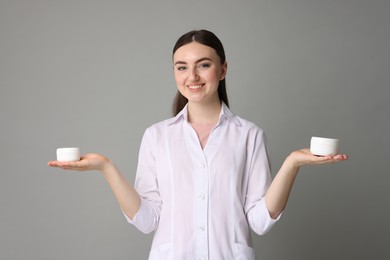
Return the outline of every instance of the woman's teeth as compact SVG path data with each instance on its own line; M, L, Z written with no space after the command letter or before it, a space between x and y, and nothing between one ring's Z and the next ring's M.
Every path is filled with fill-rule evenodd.
M198 89L204 86L202 85L195 85L193 86L187 86L191 89Z

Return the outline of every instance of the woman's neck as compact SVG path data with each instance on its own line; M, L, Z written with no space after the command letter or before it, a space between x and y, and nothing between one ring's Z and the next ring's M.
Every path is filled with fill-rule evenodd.
M220 120L219 119L221 108L221 103L218 99L216 102L208 103L206 104L202 103L189 102L188 105L188 119L190 123L201 124L207 124L216 123Z

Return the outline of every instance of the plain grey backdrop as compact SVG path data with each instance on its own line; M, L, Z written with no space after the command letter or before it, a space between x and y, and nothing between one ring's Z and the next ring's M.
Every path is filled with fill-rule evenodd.
M280 222L265 236L253 236L258 259L390 259L390 177L389 173L390 95L390 1L337 0L181 1L44 1L0 0L0 170L0 260L22 259L51 260L87 259L104 260L147 259L152 235L144 235L126 222L107 184L98 172L69 172L47 167L47 162L55 158L56 147L79 146L83 153L98 152L110 157L133 183L140 140L146 127L171 116L170 107L176 90L171 63L171 50L178 37L192 29L206 28L216 33L225 45L228 63L227 85L232 111L256 123L266 131L274 175L290 151L309 146L311 135L340 138L342 152L349 154L349 161L333 165L304 167L298 176L287 207Z

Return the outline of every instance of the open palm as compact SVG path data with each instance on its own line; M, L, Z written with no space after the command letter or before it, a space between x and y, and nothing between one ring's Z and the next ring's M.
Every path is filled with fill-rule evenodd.
M79 161L69 162L52 161L48 162L48 166L61 168L67 170L85 171L92 170L102 170L106 165L109 161L108 158L107 158L102 155L94 153L89 153L91 154L86 154L81 157Z

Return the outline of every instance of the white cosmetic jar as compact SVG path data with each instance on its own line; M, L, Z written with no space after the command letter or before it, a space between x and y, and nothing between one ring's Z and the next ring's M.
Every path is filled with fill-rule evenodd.
M57 156L57 161L64 162L79 161L80 159L80 149L75 147L71 148L58 148L56 152Z
M339 153L339 139L328 138L320 137L313 137L311 138L310 147L311 154L323 156L328 155L335 155Z

